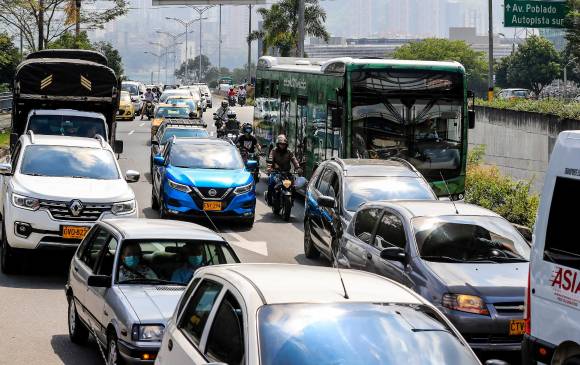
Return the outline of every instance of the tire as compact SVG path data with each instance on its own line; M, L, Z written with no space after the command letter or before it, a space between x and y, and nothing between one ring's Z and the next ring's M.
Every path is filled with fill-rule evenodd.
M290 220L292 207L292 201L291 197L287 196L283 196L282 202L282 206L283 218L287 223Z
M17 270L18 262L18 258L9 245L7 240L5 227L3 222L2 227L2 235L0 257L0 269L3 274L8 275L15 274Z
M253 175L255 185L257 185L259 183L260 179L259 171L256 171Z
M118 345L118 343L116 335L112 334L108 336L107 347L107 365L120 365L124 364L124 362L119 352Z
M304 252L306 257L310 259L317 259L320 257L320 253L314 245L312 241L311 229L309 220L307 218L304 223Z
M243 227L245 228L252 229L254 225L255 219L253 218L249 218L251 219L244 219L242 222Z
M152 188L152 203L151 205L152 209L157 211L161 208L160 207L159 201L155 194L154 188Z
M73 297L69 295L68 304L68 322L69 338L73 343L81 345L86 344L89 336L89 332L84 323L80 319L76 310Z
M281 212L281 201L274 196L272 198L272 211L275 215L279 216ZM275 192L274 194L276 194Z

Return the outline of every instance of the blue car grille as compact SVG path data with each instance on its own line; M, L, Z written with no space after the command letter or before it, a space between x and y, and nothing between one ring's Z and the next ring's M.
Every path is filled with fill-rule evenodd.
M189 194L199 209L203 209L203 201L221 201L223 204L222 209L226 209L234 198L233 189L231 188L193 188L193 191ZM216 190L215 196L211 197L208 191L212 189Z
M231 188L222 188L200 187L195 187L194 190L197 190L198 194L202 198L208 200L222 200L226 198L232 190Z

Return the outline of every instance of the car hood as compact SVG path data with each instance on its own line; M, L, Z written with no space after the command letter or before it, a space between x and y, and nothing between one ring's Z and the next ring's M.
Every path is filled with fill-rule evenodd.
M201 187L228 188L248 184L252 178L250 173L243 169L233 170L203 169L191 169L172 167L170 172L176 181L191 186Z
M439 279L443 285L447 286L450 292L456 293L476 295L487 298L492 302L498 297L514 297L523 296L527 282L528 269L529 263L503 263L491 264L485 263L479 264L444 263L423 261L427 266Z
M129 200L134 199L134 193L124 179L110 180L103 180L55 177L32 176L17 174L12 181L14 192L23 195L41 199L52 200L66 201L74 199L78 199L82 201L98 203L109 203Z
M153 286L149 285L145 286L137 285L119 285L119 288L125 297L138 318L143 323L160 323L165 324L168 319L172 316L185 287L160 285L161 286Z

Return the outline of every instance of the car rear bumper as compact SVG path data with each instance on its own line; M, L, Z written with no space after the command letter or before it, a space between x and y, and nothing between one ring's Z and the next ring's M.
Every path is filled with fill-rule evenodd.
M126 363L131 364L153 364L156 358L159 351L159 347L139 347L124 341L119 340L118 343L119 352L122 357ZM147 354L150 355L151 360L143 360L143 355Z
M534 364L537 362L545 363L546 364L550 364L556 348L556 346L552 344L538 339L532 336L526 334L523 338L522 343L521 349L522 357L522 365Z

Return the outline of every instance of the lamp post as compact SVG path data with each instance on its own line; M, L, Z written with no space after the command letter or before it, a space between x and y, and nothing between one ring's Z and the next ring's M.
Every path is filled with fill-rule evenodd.
M574 63L575 62L577 58L576 57L572 57L566 64L564 67L563 73L564 91L563 95L565 100L567 94L567 67Z
M144 51L145 54L148 54L154 56L158 58L158 80L157 80L159 83L160 75L160 62L162 54L159 54L147 51Z
M209 5L209 6L202 7L194 6L190 6L192 9L198 13L199 19L198 17L199 23L199 73L198 78L199 78L198 82L201 82L202 68L202 21L200 20L207 19L207 17L202 17L205 12L214 7L213 5Z
M493 0L488 0L488 9L489 7L488 13L489 17L488 21L489 23L488 36L489 40L488 61L489 65L488 66L488 99L490 102L493 101L493 97L494 95L493 91L494 87L493 72L494 55L493 34Z
M177 39L186 34L186 32L180 33L172 33L164 31L158 30L157 29L155 33L165 35L171 38L172 40L173 46L179 45L183 43L177 43ZM173 70L175 71L176 69L176 62L177 52L173 52L174 57L173 58ZM173 81L174 85L176 83L175 76L175 72L173 74Z
M201 24L201 18L190 20L192 21L185 21L181 19L177 18L170 17L166 17L167 20L173 20L185 27L185 37L186 35L185 44L185 54L186 52L185 59L185 82L187 85L188 77L188 39L189 27L195 22L199 20Z

